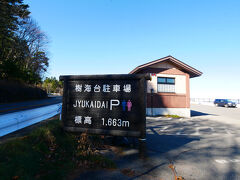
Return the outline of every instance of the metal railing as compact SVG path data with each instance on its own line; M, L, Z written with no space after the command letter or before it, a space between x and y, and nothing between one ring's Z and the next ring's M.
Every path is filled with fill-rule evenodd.
M38 108L27 110L0 115L0 137L5 135L23 128L34 124L52 117L60 113L61 113L61 109L62 103L58 103L60 104L55 104Z
M213 98L190 98L190 102L201 103L202 102L209 103L213 103L215 99ZM240 99L228 99L230 100L237 103L238 104L240 104Z

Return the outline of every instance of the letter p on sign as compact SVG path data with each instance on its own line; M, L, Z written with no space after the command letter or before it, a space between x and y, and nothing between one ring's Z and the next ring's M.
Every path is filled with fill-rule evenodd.
M113 100L110 100L110 110L112 110L113 106L119 106L120 105L120 101L115 99L111 99Z

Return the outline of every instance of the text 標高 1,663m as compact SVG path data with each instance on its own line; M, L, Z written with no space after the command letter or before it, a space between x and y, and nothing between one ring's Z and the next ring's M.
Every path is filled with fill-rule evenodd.
M129 127L130 123L129 125L129 121L124 121L120 119L114 119L116 118L111 119L113 118L107 118L109 119L102 118L102 124L103 126L107 126L122 127Z

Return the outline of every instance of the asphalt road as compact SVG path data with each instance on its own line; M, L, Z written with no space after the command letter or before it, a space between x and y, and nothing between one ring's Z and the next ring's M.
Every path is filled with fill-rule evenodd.
M192 105L191 107L193 116L190 118L180 118L176 119L163 117L147 117L147 158L143 160L138 158L137 149L129 148L123 150L120 155L114 157L119 169L116 171L92 171L81 174L78 179L128 179L173 180L177 177L182 177L187 180L236 180L240 179L240 109L215 107L200 105ZM175 172L168 166L173 165ZM131 175L125 173L127 170Z
M14 103L8 103L0 104L0 115L15 112L30 109L36 108L49 105L60 103L62 102L62 96L57 96L53 97L50 97L46 99L36 100L27 101Z
M193 104L191 106L191 110L192 117L205 118L206 118L220 122L225 123L232 125L234 124L235 125L240 126L240 108L231 108L219 107L203 105Z
M192 117L190 118L177 119L155 118L148 118L147 124L148 140L149 155L151 162L155 162L154 167L158 164L161 165L165 158L174 165L177 175L183 177L188 180L192 179L213 180L217 179L219 180L224 179L235 180L240 179L240 108L227 108L199 105L191 105L192 113ZM173 179L165 164L148 173L149 175L153 175L154 178Z

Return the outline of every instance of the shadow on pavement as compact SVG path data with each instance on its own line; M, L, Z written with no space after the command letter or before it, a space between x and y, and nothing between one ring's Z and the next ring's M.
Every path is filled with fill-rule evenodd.
M133 147L129 146L120 147L121 151L117 154L113 154L112 158L116 163L118 168L114 171L96 172L93 177L94 172L89 172L91 175L84 174L78 178L80 179L90 177L94 179L98 179L97 177L101 177L112 179L128 179L132 180L153 179L174 179L174 175L168 165L173 163L179 176L182 176L187 179L206 179L210 180L221 179L228 179L235 180L239 179L239 160L240 149L239 147L240 129L234 126L218 122L203 118L188 119L184 121L180 121L179 119L172 119L170 120L166 118L156 119L153 118L152 120L148 119L146 131L147 133L147 157L144 159L139 159L137 145ZM132 176L122 173L124 169L133 172ZM196 115L210 115L197 111L193 111ZM215 161L217 160L227 162L222 164ZM120 139L115 139L119 143ZM230 134L225 131L228 130Z
M147 134L147 147L150 153L165 153L179 148L193 141L198 141L201 139L197 137L182 136L176 135L165 135L151 134ZM149 154L150 156L152 155L150 154Z
M203 116L210 115L214 115L217 116L215 114L211 114L205 113L198 111L191 110L190 114L191 112L191 117L198 116Z

